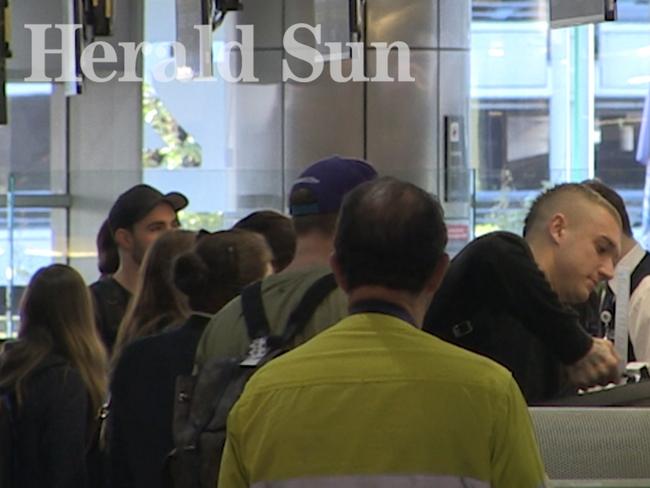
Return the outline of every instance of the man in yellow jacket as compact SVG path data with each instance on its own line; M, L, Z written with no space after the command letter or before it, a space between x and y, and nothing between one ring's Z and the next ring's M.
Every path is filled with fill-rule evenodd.
M301 346L269 363L251 378L228 420L228 437L221 468L219 484L221 488L258 487L291 488L414 487L531 488L544 486L544 473L525 402L510 372L490 360L451 345L421 331L424 314L445 272L449 260L444 250L447 238L441 207L422 189L387 177L363 184L349 194L342 207L331 264L341 288L350 296L349 316Z

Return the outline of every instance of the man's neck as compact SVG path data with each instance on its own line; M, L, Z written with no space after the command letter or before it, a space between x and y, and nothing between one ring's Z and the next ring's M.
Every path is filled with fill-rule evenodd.
M350 291L348 294L349 303L351 306L362 301L375 300L385 301L400 307L410 314L418 328L422 328L425 314L431 301L432 296L424 293L416 295L406 291L396 290L391 289L380 286L363 286Z
M549 253L544 245L540 244L536 241L531 239L525 239L528 245L534 260L538 268L542 271L551 287L553 282L553 258L552 253Z
M135 264L132 260L125 259L121 259L119 268L112 276L119 284L132 294L135 292L137 282L139 273L139 266Z
M322 266L329 266L329 258L333 251L333 238L324 236L321 234L309 234L297 238L295 256L291 263L286 269L286 271L293 271L309 267Z

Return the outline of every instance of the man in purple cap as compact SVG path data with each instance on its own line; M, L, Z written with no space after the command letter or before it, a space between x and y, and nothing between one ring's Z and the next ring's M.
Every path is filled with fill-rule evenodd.
M377 172L365 161L334 156L314 163L301 174L292 187L289 199L289 207L297 238L295 256L290 265L280 273L264 279L261 286L263 307L272 335L280 335L289 315L296 307L312 284L331 271L328 260L333 250L333 240L339 210L344 196L359 184L376 178ZM236 298L219 311L207 325L198 347L195 362L200 367L208 358L215 357L245 356L251 344L243 317L241 298ZM347 297L337 288L327 296L319 305L301 334L296 337L295 344L299 344L342 319L347 313Z
M110 210L107 222L119 254L119 265L115 273L110 276L104 276L90 286L94 302L96 323L105 345L110 353L116 338L117 330L126 310L137 281L141 262L147 249L154 240L165 231L179 227L177 212L188 205L188 199L180 193L174 192L164 194L149 185L140 184L131 188L119 196Z

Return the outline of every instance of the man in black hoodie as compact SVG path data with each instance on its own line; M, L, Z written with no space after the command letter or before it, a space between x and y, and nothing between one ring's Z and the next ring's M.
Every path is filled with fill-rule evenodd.
M118 329L136 285L142 260L147 249L163 232L180 227L176 213L188 205L188 199L180 193L174 192L164 194L149 185L140 184L131 188L119 196L111 208L107 221L110 232L116 246L119 257L119 265L113 275L104 276L90 286L94 304L96 324L105 345L110 354L116 338Z
M425 319L425 330L456 344L494 359L511 370L529 404L533 404L572 392L579 388L617 381L619 377L618 358L610 342L589 336L580 326L576 314L567 305L585 302L598 281L611 279L620 253L621 223L617 211L598 194L579 184L561 184L545 192L534 202L526 219L523 238L508 232L494 232L474 240L455 257Z

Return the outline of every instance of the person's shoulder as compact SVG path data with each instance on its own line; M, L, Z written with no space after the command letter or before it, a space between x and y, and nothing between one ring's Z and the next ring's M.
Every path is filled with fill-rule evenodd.
M128 372L134 370L131 368L137 368L139 364L145 364L150 362L156 357L162 356L168 348L173 346L172 341L162 334L156 334L150 336L139 338L128 344L124 348L120 353L115 366L115 372L124 371Z
M38 365L28 377L28 381L32 389L39 392L48 391L60 391L79 390L85 388L81 374L67 359L62 356L55 354L50 354Z
M247 345L245 344L247 335L244 325L241 297L237 296L220 309L208 322L204 328L197 347L195 360L196 364L201 365L210 357L235 355L245 349Z
M448 371L448 379L460 385L473 386L489 390L507 390L513 379L511 372L506 368L492 359L452 344L432 335L422 332L420 338L422 346L430 349L432 353L427 355L427 361L431 362L430 372L437 376L440 365L444 365L445 370Z
M290 312L295 308L311 285L321 277L332 272L329 268L322 266L282 272L265 278L261 283L262 298L265 313L270 326L273 332L283 327ZM249 343L248 333L245 324L243 313L241 297L239 296L232 300L213 316L205 328L197 349L197 363L201 365L208 357L217 356L237 355L245 353ZM324 300L326 308L334 306L338 310L346 311L346 302L340 291L331 295ZM321 307L312 316L312 321L323 319ZM333 321L326 321L328 325ZM340 316L336 315L337 321Z
M263 297L265 305L269 305L273 308L278 308L291 310L297 305L307 292L319 279L332 274L331 268L324 266L314 266L288 272L283 272L265 279L262 288ZM336 287L334 295L330 294L325 298L325 302L332 296L338 296Z
M331 272L327 267L312 267L293 271L288 271L268 276L261 281L261 291L265 306L271 306L266 309L267 315L272 312L274 308L290 306L292 302L297 302L308 288L319 278ZM243 314L241 296L237 296L228 303L212 317L205 331L223 327L238 327L243 320Z
M103 276L88 286L92 290L102 290L110 288L117 282L110 276Z
M236 296L212 316L205 329L205 332L211 330L221 323L231 324L243 318L243 314L242 307L241 296Z
M124 300L128 300L130 296L130 292L123 287L120 283L111 276L103 277L88 286L92 293L96 298L111 297L114 299L118 297Z
M495 249L511 248L515 247L522 248L528 247L523 237L508 231L496 231L480 236L469 244L474 248L484 248L489 247Z
M296 373L300 374L302 370L301 366L303 355L304 344L286 352L263 365L253 374L246 384L242 395L244 398L243 402L262 393L284 388L289 384L294 384Z
M532 259L532 255L529 247L524 238L516 234L505 231L496 231L479 237L468 244L454 260L465 264L470 263L489 263L491 266L496 265L500 267L505 263L512 262L518 262L522 259Z
M479 393L481 397L502 398L510 394L514 380L510 371L496 362L488 358L451 344L404 323L404 327L393 330L385 342L396 353L390 362L403 361L404 371L410 370L419 381L431 382L435 384L452 384L469 392ZM311 384L315 378L320 378L321 372L313 363L313 358L335 351L345 357L340 348L345 341L351 327L355 327L356 316L349 316L307 342L274 359L260 368L250 379L246 386L243 403L254 405L260 397L287 388L293 388L298 385Z
M137 339L127 346L128 354L132 356L149 355L166 356L169 352L174 350L179 347L183 347L188 340L198 335L200 337L203 331L211 318L196 315L192 315L179 325L173 325L155 334Z
M324 266L315 266L296 270L288 271L284 271L280 273L272 275L264 279L262 283L262 293L265 295L269 293L279 293L281 294L289 292L293 289L307 288L319 278L332 272L330 269Z
M104 292L105 288L104 280L100 279L92 283L88 286L91 296L94 300L100 300Z
M50 372L66 372L70 370L74 370L69 360L63 356L59 354L55 353L51 353L46 356L35 369L35 371Z
M297 377L301 377L307 371L303 366L306 362L311 362L313 358L325 352L336 350L337 344L340 344L340 329L345 321L349 321L351 317L343 318L334 321L331 326L320 332L307 341L294 347L278 356L258 369L249 381L251 385L250 390L264 389L282 387L288 383L293 383Z
M274 290L270 286L267 292L263 287L263 298L268 317L274 321L271 328L276 332L280 331L276 328L285 326L291 312L299 306L315 284L322 278L332 274L331 268L323 266L317 266L291 272L282 282L278 282ZM326 329L346 316L348 309L348 299L346 294L336 285L333 290L329 292L320 300L307 324L298 343Z

